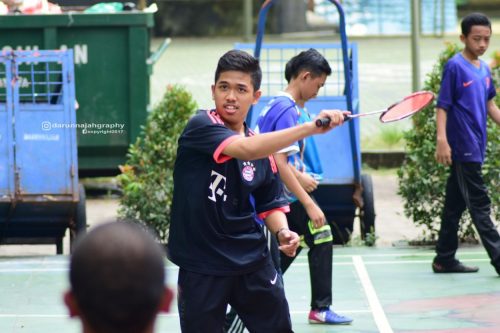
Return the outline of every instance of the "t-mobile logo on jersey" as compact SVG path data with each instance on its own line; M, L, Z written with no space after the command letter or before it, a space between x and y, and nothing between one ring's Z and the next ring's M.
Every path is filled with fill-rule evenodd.
M209 187L211 193L212 194L207 197L212 201L216 202L216 195L222 197L223 201L226 201L227 196L224 192L226 185L226 177L212 170L211 176L213 179ZM215 176L215 178L212 177Z

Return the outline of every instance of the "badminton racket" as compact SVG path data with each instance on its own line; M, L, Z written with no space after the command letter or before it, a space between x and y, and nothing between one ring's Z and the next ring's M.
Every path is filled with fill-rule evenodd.
M373 115L376 114L380 114L379 120L383 123L394 122L407 118L427 107L434 99L434 94L429 91L420 91L411 94L400 101L393 104L385 109L365 113L345 115L343 120L346 121L355 118ZM321 118L316 120L316 127L328 126L330 122L330 118Z

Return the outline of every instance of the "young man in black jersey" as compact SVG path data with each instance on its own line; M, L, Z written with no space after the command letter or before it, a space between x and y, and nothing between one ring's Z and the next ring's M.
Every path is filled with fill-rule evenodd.
M288 305L284 293L283 285L270 258L266 240L262 229L256 222L256 214L265 221L266 225L276 236L280 244L280 250L288 256L293 256L299 244L299 236L288 229L285 213L289 210L275 162L271 154L309 135L324 133L343 122L345 112L329 110L321 112L319 116L331 118L330 127L317 127L313 121L286 130L256 135L246 126L245 119L250 108L260 97L261 70L257 60L243 51L232 50L223 55L219 60L215 75L215 84L211 87L216 110L201 110L189 121L180 138L174 172L174 193L168 246L170 259L180 267L178 281L178 307L182 332L222 332L227 305L231 305L240 315L247 328L252 332L273 333L292 332Z

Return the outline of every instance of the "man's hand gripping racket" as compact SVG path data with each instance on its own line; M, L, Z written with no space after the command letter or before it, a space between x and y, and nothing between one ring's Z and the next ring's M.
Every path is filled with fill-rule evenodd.
M391 106L386 109L366 113L358 114L345 114L343 120L346 121L355 118L377 114L381 114L379 120L383 123L398 121L409 117L427 107L434 99L434 94L429 91L419 91L421 92L416 92L406 97L400 101L391 105ZM329 126L333 119L328 116L324 117L320 114L318 118L315 122L317 127L325 127Z
M319 133L323 133L333 128L341 125L348 119L351 114L351 111L331 110L321 110L315 121L316 127L319 131Z

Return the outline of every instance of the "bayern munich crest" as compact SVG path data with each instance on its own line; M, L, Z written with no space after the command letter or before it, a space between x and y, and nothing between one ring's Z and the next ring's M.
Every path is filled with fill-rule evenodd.
M242 175L245 180L250 182L251 181L254 179L255 173L255 168L253 163L249 161L245 162L243 162L243 164Z

